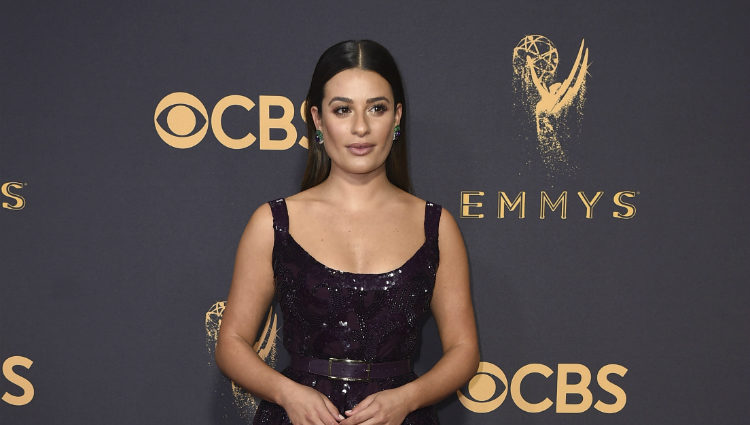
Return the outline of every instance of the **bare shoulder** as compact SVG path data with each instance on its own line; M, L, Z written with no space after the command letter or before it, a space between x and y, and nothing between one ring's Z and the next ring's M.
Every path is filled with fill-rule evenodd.
M441 211L440 214L438 233L441 240L443 235L450 238L461 237L457 222L449 211L445 207L440 206ZM405 192L407 196L407 200L412 202L422 208L424 208L426 202L430 202Z
M244 230L240 243L240 247L254 248L265 247L272 247L273 241L273 217L269 203L264 203L257 208L251 216Z
M445 208L441 206L440 225L440 231L447 230L452 230L459 231L458 225L456 221L450 212Z
M256 209L252 214L248 222L248 227L255 228L262 228L271 227L273 223L273 217L271 209L269 203L264 203L259 206Z
M321 194L318 185L285 198L285 201L290 212L300 210L307 210L317 205L325 204L325 197Z
M456 221L450 212L446 209L442 207L439 225L439 241L441 250L451 247L460 249L464 249L464 245L462 236L460 230Z
M428 201L425 200L405 191L399 189L394 199L397 203L410 210L412 210L420 214L423 214L425 205Z

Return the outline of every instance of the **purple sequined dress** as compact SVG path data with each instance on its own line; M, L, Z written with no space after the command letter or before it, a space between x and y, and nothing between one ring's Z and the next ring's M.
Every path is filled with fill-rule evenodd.
M401 267L389 272L378 274L358 274L331 269L317 261L294 240L289 232L289 219L284 198L269 202L272 211L275 237L273 252L273 267L276 285L276 293L283 315L283 343L289 353L316 358L342 358L381 362L410 358L414 356L422 323L428 314L439 260L438 231L441 209L439 205L426 202L424 224L425 242ZM415 379L414 373L389 378L349 382L288 368L281 373L295 381L312 387L329 397L342 414L372 393L400 386ZM253 424L274 425L291 423L283 408L264 400L258 407ZM415 425L433 425L439 423L433 407L416 410L407 416L402 424Z

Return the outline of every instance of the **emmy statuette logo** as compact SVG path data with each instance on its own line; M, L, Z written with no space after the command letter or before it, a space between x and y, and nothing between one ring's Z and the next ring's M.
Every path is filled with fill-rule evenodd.
M530 124L528 130L535 132L536 148L549 177L574 174L576 167L575 160L571 157L570 146L575 142L581 126L586 93L586 79L589 67L589 52L582 40L573 66L566 78L561 82L556 82L559 59L558 50L549 38L541 35L527 35L520 40L513 51L514 88L517 112L525 116Z

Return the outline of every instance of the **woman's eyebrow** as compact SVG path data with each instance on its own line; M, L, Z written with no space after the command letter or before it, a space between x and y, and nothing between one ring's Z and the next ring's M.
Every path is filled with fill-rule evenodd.
M367 99L366 103L372 103L382 101L386 101L384 102L390 103L390 100L387 98L383 96L379 96L381 97L378 97Z
M349 98L337 96L331 99L328 104L329 105L336 101L340 101L346 103L353 103L353 100ZM387 97L381 96L380 97L376 97L367 99L366 102L367 104L381 101L385 101L386 103L390 103L390 101Z
M332 104L335 101L341 101L347 103L353 103L352 99L343 97L337 97L333 97L329 102L328 105Z

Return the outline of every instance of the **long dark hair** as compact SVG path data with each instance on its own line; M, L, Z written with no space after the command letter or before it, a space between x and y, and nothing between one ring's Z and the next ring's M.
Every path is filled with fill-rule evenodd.
M323 145L315 142L315 124L312 118L311 107L316 106L321 112L324 86L333 76L346 69L357 68L376 72L390 84L394 98L394 106L400 103L402 108L400 124L400 134L393 146L386 160L386 176L391 183L410 193L411 187L408 171L406 141L406 110L404 91L400 74L393 58L386 48L372 40L349 40L333 45L322 54L314 70L306 100L305 115L307 126L308 148L308 156L306 168L300 188L305 190L321 183L328 177L330 170L330 159L326 153Z

